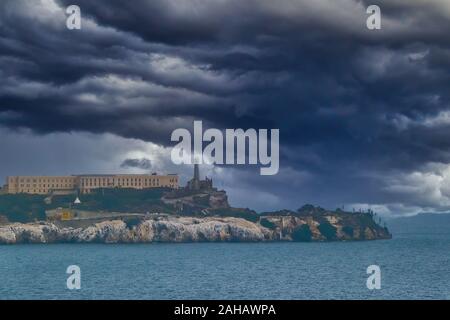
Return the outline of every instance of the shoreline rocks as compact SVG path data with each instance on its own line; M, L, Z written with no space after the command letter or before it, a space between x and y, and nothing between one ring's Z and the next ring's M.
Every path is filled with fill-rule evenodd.
M362 224L357 218L353 221L335 216L315 218L311 216L265 216L256 222L234 217L202 217L168 216L164 215L143 219L132 225L123 220L108 220L95 223L86 227L75 228L49 222L21 223L8 223L0 226L0 244L41 243L137 243L170 242L178 243L185 242L252 242L275 241L336 241L390 239L391 235L387 229L375 224Z

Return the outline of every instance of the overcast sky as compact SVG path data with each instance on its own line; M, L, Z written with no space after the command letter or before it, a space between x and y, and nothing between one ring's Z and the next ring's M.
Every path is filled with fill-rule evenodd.
M170 133L176 128L191 128L193 120L202 120L205 126L217 128L280 128L280 172L274 176L260 176L257 167L204 167L201 173L211 175L216 185L227 190L231 204L261 211L286 208L295 209L307 202L331 209L345 205L346 209L369 206L384 215L406 215L421 212L450 212L450 0L405 0L367 1L345 0L144 0L140 1L40 0L1 0L0 8L0 180L9 175L65 174L157 171L181 174L184 183L193 170L188 166L175 166L170 159ZM379 4L382 14L382 29L374 31L366 28L366 8L371 4ZM72 4L81 6L82 30L67 30L65 8Z

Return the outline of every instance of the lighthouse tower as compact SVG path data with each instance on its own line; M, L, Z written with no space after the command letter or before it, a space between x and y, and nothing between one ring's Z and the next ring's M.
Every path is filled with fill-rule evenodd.
M194 175L192 179L188 181L187 185L187 189L192 190L208 190L213 189L213 184L212 179L205 177L205 180L200 180L199 164L194 164Z
M192 182L192 188L195 190L199 190L200 188L200 181L199 166L198 164L194 164L194 176Z

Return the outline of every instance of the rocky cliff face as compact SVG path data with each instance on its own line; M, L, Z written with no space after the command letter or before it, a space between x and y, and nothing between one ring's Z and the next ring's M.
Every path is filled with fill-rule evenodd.
M257 222L251 222L245 219L230 217L207 217L201 218L191 217L157 216L151 218L141 220L137 223L132 225L122 220L104 221L84 228L75 228L59 226L48 222L22 224L16 223L0 226L0 244L33 243L57 243L64 242L87 243L139 243L162 242L197 242L242 241L252 242L261 241L308 241L361 240L386 239L392 237L387 230L375 224L371 225L358 222L361 218L356 217L353 225L341 217L328 216L317 219L311 216L300 217L292 216L264 216Z
M387 228L382 227L374 222L371 216L366 213L357 213L353 214L345 213L340 214L334 213L326 213L319 215L269 215L265 216L260 219L260 224L279 233L278 239L289 241L331 241L364 240L389 239L392 237Z

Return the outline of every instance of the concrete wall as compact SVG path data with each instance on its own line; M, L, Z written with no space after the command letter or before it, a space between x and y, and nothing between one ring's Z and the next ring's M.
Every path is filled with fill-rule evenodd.
M20 193L37 194L42 194L44 195L50 193L51 190L75 190L77 185L77 177L73 176L11 176L7 178L7 193L12 194Z
M71 176L13 176L7 177L7 184L5 189L5 193L14 194L21 193L46 195L52 192L59 193L70 193L78 190L82 193L89 193L98 188L123 188L142 189L162 187L175 188L179 187L178 175L168 175L130 174L128 175L93 175Z

